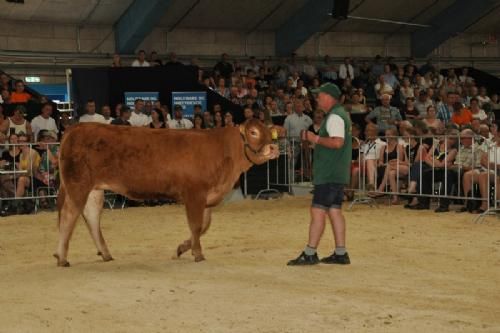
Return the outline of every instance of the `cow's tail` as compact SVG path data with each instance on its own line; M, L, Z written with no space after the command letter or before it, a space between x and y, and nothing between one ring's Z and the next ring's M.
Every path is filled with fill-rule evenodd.
M60 228L61 218L61 211L65 201L66 197L66 191L64 186L62 182L60 185L57 201L58 215L58 220L57 225L58 229Z

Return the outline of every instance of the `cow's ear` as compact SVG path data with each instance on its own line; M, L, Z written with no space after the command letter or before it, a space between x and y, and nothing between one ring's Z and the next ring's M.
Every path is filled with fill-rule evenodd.
M240 124L239 127L241 134L246 135L245 128L246 127L242 124Z

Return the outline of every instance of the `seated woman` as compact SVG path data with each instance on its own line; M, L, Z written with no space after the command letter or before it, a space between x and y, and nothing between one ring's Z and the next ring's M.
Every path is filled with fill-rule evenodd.
M437 114L436 109L433 105L430 105L427 109L426 117L422 120L427 126L429 129L432 128L436 129L438 131L442 128L444 128L444 125L440 119L437 119L436 114Z
M32 129L29 121L25 119L24 115L26 111L25 107L19 104L14 110L12 117L6 118L4 122L1 123L0 127L0 131L4 133L17 133L15 134L23 133L27 134L30 139L32 134Z
M39 166L35 171L33 180L34 182L35 194L41 197L40 202L42 208L48 208L48 202L45 197L50 193L46 193L46 188L56 188L57 179L58 161L59 146L54 144L57 140L57 136L55 132L46 130L42 130L39 135L39 150L41 153L41 158Z
M366 104L362 104L360 100L360 95L356 92L351 95L350 102L346 105L346 109L351 113L366 113L368 110Z
M404 147L398 143L398 134L397 129L388 129L385 133L387 144L382 151L383 161L383 165L379 166L380 173L383 174L383 178L377 190L379 193L370 195L373 196L379 196L384 194L387 185L389 182L391 193L398 193L397 178L408 174L408 165ZM398 196L393 194L392 200L392 204L398 204Z
M9 145L7 150L3 152L0 158L0 167L4 170L8 171L9 173L0 175L0 196L3 198L14 198L16 195L16 190L17 180L22 173L19 167L21 152L19 145L18 147L19 139L18 134L12 133L8 139ZM17 203L13 201L3 207L1 215L4 216L16 213L17 207Z
M418 111L414 106L415 102L413 97L409 97L407 98L406 99L405 104L401 109L401 113L404 119L409 120L419 119L420 115Z
M365 134L366 140L361 147L361 171L366 175L367 181L367 191L374 191L377 173L377 167L383 160L382 151L386 144L381 139L377 137L378 131L378 127L373 124L368 124L365 129Z
M496 132L495 140L494 144L487 153L483 153L481 160L481 165L486 169L478 175L478 180L481 197L482 198L481 205L475 213L483 213L488 209L489 205L488 200L489 200L488 195L489 193L488 188L491 183L495 183L496 194L495 199L500 201L500 137L499 132Z
M18 138L19 146L21 151L19 165L19 170L27 171L25 174L21 174L17 179L16 194L14 195L18 198L24 197L28 188L30 187L34 172L39 166L41 159L39 153L30 147L28 136L23 133L19 133ZM33 207L31 202L27 200L22 200L18 202L17 209L17 213L24 213L28 214L32 212Z
M195 115L194 116L193 121L194 125L194 129L205 129L203 117L201 115L197 114Z
M224 113L224 127L234 127L237 125L234 122L232 113L228 111Z
M222 112L218 111L217 110L214 114L214 127L216 128L220 128L224 127L224 120L222 116Z
M167 128L167 125L165 121L164 120L163 114L161 110L156 108L151 111L151 121L149 125L150 128L157 128L155 129L162 128Z

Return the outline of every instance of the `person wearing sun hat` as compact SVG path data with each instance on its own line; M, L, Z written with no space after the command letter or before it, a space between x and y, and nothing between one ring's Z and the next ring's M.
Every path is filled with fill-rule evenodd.
M341 92L337 85L330 83L326 83L311 92L316 94L318 108L323 110L326 114L319 131L319 136L307 130L302 133L302 139L314 143L313 183L314 187L312 203L310 210L311 218L309 230L309 240L303 252L295 259L289 261L288 266L305 265L312 265L320 263L331 264L351 264L345 245L345 220L341 210L344 193L344 186L350 183L350 171L352 148L351 120L339 101ZM319 243L325 227L325 222L327 215L331 221L335 242L335 249L331 255L319 260L316 250Z

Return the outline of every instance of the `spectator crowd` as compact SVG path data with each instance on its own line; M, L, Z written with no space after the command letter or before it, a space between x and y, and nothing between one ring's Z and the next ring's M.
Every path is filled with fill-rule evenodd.
M273 60L250 57L244 61L230 59L226 53L211 67L200 67L194 58L189 65L198 67L199 81L209 89L242 108L244 119L257 118L275 131L280 140L293 139L294 152L312 148L304 146L297 138L302 130L318 131L325 111L317 109L313 90L326 82L335 82L343 92L339 101L351 115L354 137L351 185L353 189L366 188L372 198L391 193L394 205L400 202L398 194L405 192L411 197L406 207L412 209L428 209L436 181L444 184L440 190L444 196L435 212L448 212L450 201L446 196L472 196L478 188L478 196L484 200L465 202L460 211L481 212L488 208L489 183L498 183L498 178L492 181L490 173L498 168L500 157L497 153L498 133L494 112L500 109L498 93L476 83L466 68L441 70L430 60L418 66L412 57L404 63L396 63L392 57L358 61L347 56L340 64L334 63L328 55L319 61L306 57L300 60L294 55L286 59ZM24 196L28 189L47 191L57 182L57 146L51 144L58 140L67 128L76 122L95 122L120 125L178 129L207 129L235 126L235 115L217 103L204 111L201 105L195 105L193 118L184 117L182 105L174 105L172 109L158 101L136 100L132 109L122 104L97 106L93 100L87 100L84 114L77 119L64 112L57 121L52 116L52 104L43 102L40 114L30 122L26 120L22 104L18 106L10 117L4 116L2 105L9 103L25 103L33 97L24 91L23 81L12 81L4 73L0 77L1 90L0 111L0 144L14 144L3 149L0 165L5 173L0 175L2 198ZM130 66L137 67L183 65L172 52L165 64L154 51L148 57L142 49ZM112 67L122 67L122 62L119 55L114 55ZM8 209L26 213L30 208L9 205ZM346 191L346 200L353 199L353 191ZM307 165L300 171L309 177ZM5 172L15 169L23 174ZM34 143L34 149L29 149L28 142ZM3 209L2 215L11 213ZM310 163L311 158L301 157ZM300 157L293 156L294 162Z

